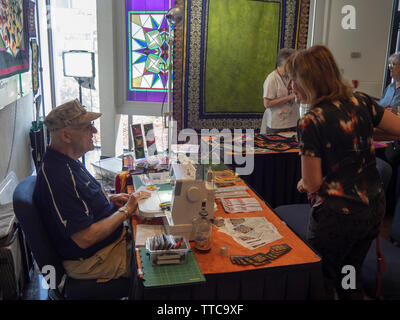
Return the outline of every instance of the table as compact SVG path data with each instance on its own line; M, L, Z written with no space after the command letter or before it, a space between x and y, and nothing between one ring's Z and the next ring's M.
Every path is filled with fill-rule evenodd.
M286 205L304 203L308 203L307 195L299 193L297 189L297 184L301 177L301 159L299 155L299 149L295 148L282 152L272 151L274 152L254 152L254 171L249 175L244 175L240 177L257 192L260 197L264 199L273 209L281 205ZM375 146L378 156L384 153L384 149L386 144L375 142ZM235 162L233 157L232 168L240 167Z
M322 297L323 287L323 282L320 257L293 232L250 187L247 192L257 199L262 207L262 212L237 213L231 214L226 213L217 199L218 210L214 213L216 217L230 218L235 217L266 217L269 222L273 223L283 238L251 251L238 244L229 236L219 231L213 225L213 246L211 251L205 254L194 251L195 256L207 281L204 283L166 287L150 288L144 287L141 277L136 275L133 295L132 299L156 299L161 300L174 299L207 300L244 300L267 299L277 300L290 299L318 299ZM258 252L267 252L271 245L286 243L292 248L290 252L266 265L257 267L251 266L240 266L231 263L229 257L219 256L219 247L227 245L229 249L229 254L254 254ZM140 259L136 256L134 268L140 268ZM133 217L132 222L134 232L138 223L137 219ZM242 180L238 185L246 185ZM161 223L156 220L149 223Z
M240 177L257 192L260 197L264 199L272 208L278 207L276 206L303 203L307 203L307 196L298 192L297 188L297 184L301 177L301 160L298 154L298 149L294 149L286 152L278 152L259 154L254 154L254 171L249 175ZM238 167L234 162L232 168Z
M281 135L279 133L271 135L259 134L254 134L254 168L251 174L240 177L257 192L260 197L264 199L272 208L282 205L296 204L301 203L307 203L307 195L301 194L297 191L297 184L301 177L301 160L298 154L297 141L295 140L296 132L286 132ZM283 148L289 150L282 151L266 149L272 145L264 140L267 137L273 141L272 137L278 137L277 143L282 142ZM232 157L232 163L231 168L234 169L242 166L237 163L235 157ZM224 151L230 154L234 154L225 148ZM285 136L287 140L280 140L280 138L285 139Z

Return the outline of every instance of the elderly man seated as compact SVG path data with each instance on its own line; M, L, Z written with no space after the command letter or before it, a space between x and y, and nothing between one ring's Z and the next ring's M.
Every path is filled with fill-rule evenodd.
M127 239L127 233L124 227L124 221L131 218L137 211L137 194L129 194L108 195L99 183L86 169L78 159L87 152L94 149L93 136L97 131L93 124L94 120L100 117L102 113L87 112L78 100L73 100L59 106L51 111L45 119L44 123L50 132L51 142L44 156L37 178L34 195L34 199L42 216L44 225L60 256L63 260L63 264L68 276L78 279L95 279L99 282L103 282L123 276L129 276L130 243ZM145 193L143 197L149 196Z

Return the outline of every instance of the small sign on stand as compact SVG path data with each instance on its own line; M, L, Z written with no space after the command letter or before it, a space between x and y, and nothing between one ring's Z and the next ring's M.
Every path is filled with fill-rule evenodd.
M131 129L134 145L134 150L135 158L136 160L145 158L145 150L142 126L141 124L133 124L132 126L131 124Z

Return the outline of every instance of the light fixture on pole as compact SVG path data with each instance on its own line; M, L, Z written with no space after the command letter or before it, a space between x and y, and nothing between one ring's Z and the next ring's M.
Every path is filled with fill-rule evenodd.
M92 52L81 50L71 50L62 52L63 66L63 72L65 77L72 77L78 82L79 86L79 100L82 106L82 87L94 89L95 66L94 57L94 52ZM82 163L85 167L85 158L86 157L82 156Z
M174 32L175 26L180 23L183 19L183 11L181 8L174 6L167 12L166 17L169 27L169 37L168 46L169 50L168 59L168 100L167 109L164 115L164 127L168 129L168 148L167 152L168 156L168 159L170 159L171 146L171 142L173 131L173 120L172 113L173 111L172 102L173 66L173 52Z

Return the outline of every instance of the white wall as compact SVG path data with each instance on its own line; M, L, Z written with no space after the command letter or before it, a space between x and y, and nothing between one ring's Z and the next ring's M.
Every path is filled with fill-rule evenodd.
M120 118L120 114L159 116L161 112L161 103L132 102L126 100L126 53L125 0L97 0L98 63L99 85L99 98L100 110L103 114L101 118L101 134L102 156L109 157L122 154L122 149L121 125Z
M314 35L310 37L313 41L313 44L325 44L331 49L340 68L343 72L344 76L348 81L355 80L359 80L359 86L357 90L365 92L373 96L381 97L382 91L384 84L384 79L387 57L387 50L391 25L391 21L393 0L314 0L312 7L316 14L315 19L310 21L314 23ZM351 5L355 7L356 11L356 30L344 30L342 27L342 20L345 15L341 13L344 5ZM360 53L360 58L354 58L350 56L352 52Z
M100 111L102 115L100 119L101 133L102 156L109 157L115 156L116 150L115 142L118 130L118 123L119 118L116 113L115 95L114 93L115 87L114 54L114 44L113 5L113 1L107 0L97 0L97 23L98 45L98 60L99 82L99 99Z
M15 171L19 181L31 174L34 169L33 161L31 155L31 149L30 145L29 132L34 115L33 114L33 101L32 94L30 93L0 110L0 181L3 180L9 171Z
M325 44L331 49L346 80L359 80L359 86L357 90L365 92L373 96L380 97L383 88L392 11L393 0L311 0L310 13L310 31L314 25L314 33L309 33L308 44ZM97 0L97 7L99 67L99 89L100 109L103 114L101 121L101 127L102 155L107 157L122 154L122 148L119 142L120 114L145 115L160 115L160 104L133 103L125 100L126 93L125 18L125 0ZM341 21L344 16L341 12L343 5L353 5L356 9L356 30L342 30ZM361 53L361 58L351 58L352 51Z

